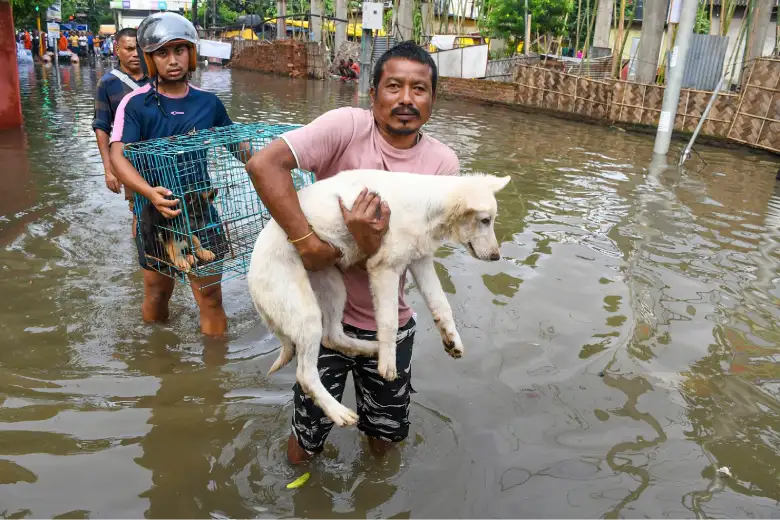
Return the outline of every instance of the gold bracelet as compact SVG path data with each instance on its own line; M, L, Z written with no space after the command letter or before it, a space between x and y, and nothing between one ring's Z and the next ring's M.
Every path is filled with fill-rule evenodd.
M309 233L304 236L294 240L290 240L288 237L288 241L293 244L301 241L307 238L313 234L314 234L314 231L312 229Z

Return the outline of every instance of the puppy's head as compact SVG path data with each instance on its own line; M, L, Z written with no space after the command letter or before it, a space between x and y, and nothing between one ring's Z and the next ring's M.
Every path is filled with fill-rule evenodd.
M210 215L209 206L214 200L217 194L217 189L213 188L203 191L186 193L183 198L185 204L187 208L187 212L190 222L190 226L194 229L199 228L207 224L208 216Z
M451 239L463 245L471 255L477 259L495 261L500 259L499 246L495 235L494 226L497 214L497 203L495 194L506 186L510 179L510 176L498 177L491 175L472 175L452 197L452 203L449 221Z

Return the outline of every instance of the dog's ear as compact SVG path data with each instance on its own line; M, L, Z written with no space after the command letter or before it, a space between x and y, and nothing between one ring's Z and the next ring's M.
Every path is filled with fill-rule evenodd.
M214 188L203 192L201 192L201 195L204 200L208 202L213 202L218 192L217 188Z
M508 183L512 178L509 176L500 177L489 175L485 177L494 194L502 190Z

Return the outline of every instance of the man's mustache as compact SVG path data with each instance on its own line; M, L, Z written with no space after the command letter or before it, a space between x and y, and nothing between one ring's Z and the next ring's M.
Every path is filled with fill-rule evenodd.
M395 116L399 115L409 115L420 116L419 110L413 107L409 106L400 106L392 109L390 114Z

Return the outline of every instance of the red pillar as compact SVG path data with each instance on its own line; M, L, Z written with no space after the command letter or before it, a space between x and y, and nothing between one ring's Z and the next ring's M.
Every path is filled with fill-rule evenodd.
M21 108L20 91L17 63L15 35L11 5L9 0L0 0L0 63L4 64L0 68L0 130L11 128L20 127L23 121Z

